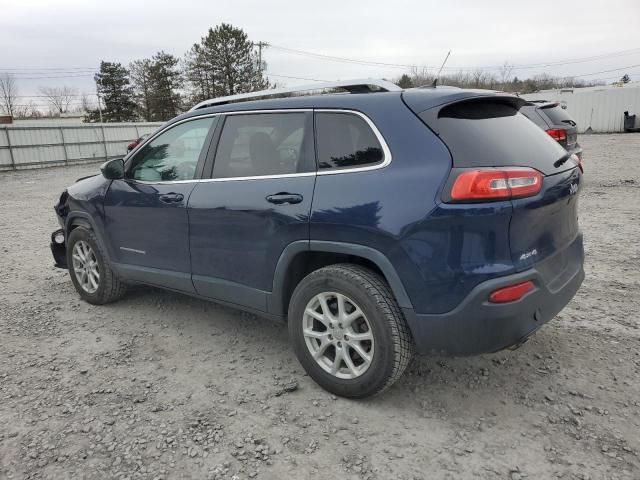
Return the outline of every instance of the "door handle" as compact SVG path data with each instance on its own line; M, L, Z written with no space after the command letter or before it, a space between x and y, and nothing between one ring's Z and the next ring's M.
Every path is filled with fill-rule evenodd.
M182 202L184 198L184 194L171 192L169 193L160 195L159 198L160 201L167 204L176 203Z
M277 205L290 204L297 204L302 202L303 196L299 194L284 192L280 192L275 194L269 195L265 198L269 202Z

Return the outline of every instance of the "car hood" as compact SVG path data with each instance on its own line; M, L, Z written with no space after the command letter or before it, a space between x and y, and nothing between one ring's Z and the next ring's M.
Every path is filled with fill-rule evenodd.
M100 174L80 178L72 185L67 188L68 194L73 198L79 200L89 200L96 196L104 195L111 181Z

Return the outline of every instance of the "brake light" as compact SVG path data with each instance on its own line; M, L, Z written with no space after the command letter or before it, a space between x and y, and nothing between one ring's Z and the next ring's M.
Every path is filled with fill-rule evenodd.
M518 169L507 169L503 170L491 169L464 171L456 177L451 190L451 199L456 202L521 198L535 195L540 191L542 183L542 175L537 171L531 168L522 168Z
M568 140L567 139L567 133L565 129L557 128L553 128L551 129L547 129L546 132L549 135L555 140L559 142Z
M535 287L532 281L523 282L498 289L491 293L489 297L489 302L494 303L506 303L518 300L535 288Z

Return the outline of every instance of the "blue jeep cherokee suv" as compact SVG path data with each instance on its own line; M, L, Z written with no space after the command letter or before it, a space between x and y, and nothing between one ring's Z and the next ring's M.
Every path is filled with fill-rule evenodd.
M493 92L440 87L403 90L385 81L369 80L315 86L331 93L292 96L278 90L209 100L166 124L126 158L104 163L101 174L83 179L66 189L55 208L62 228L54 233L51 247L58 266L67 268L81 298L100 305L121 298L128 283L149 284L227 304L267 317L286 320L295 352L309 375L326 390L346 397L366 397L386 389L402 374L414 352L469 356L520 344L572 300L583 279L583 246L576 213L582 175L580 162L517 111L524 100Z

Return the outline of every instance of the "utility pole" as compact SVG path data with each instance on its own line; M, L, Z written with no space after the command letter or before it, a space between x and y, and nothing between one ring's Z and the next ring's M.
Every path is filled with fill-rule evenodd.
M97 93L97 104L98 106L100 123L103 123L102 110L101 106L100 97L99 93Z
M261 41L253 45L258 47L258 68L260 73L262 73L262 49L267 47L270 45L266 42L264 42Z
M107 144L104 126L102 112L101 103L98 85L96 77L94 75L94 80L96 84L96 92L100 123L101 125L101 130L103 138L103 142L105 154L105 160L108 160L109 157L107 148Z

